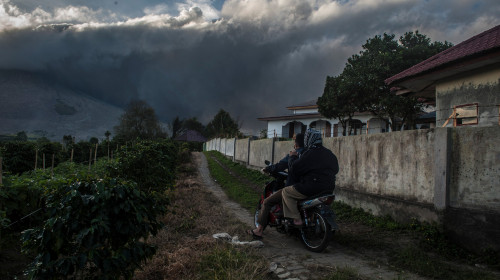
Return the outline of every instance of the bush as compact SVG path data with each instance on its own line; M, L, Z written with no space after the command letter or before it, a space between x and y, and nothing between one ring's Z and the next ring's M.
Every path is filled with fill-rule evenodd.
M161 198L145 194L137 189L135 184L114 179L105 179L97 182L93 181L76 182L48 196L48 203L47 212L50 218L44 221L42 225L36 228L24 231L22 237L24 251L35 255L34 261L30 265L27 270L29 277L33 279L58 278L69 278L77 276L94 279L117 279L122 276L128 279L141 264L155 253L155 248L143 242L151 235L155 235L163 225L156 218L165 212L165 201Z
M4 170L13 174L20 174L24 172L29 171L34 169L35 165L36 144L32 142L20 142L15 141L11 142L6 142L2 143L2 147L0 150L0 154L3 158L3 162Z
M117 164L111 172L111 177L119 176L123 176L123 178L137 182L139 188L144 191L149 192L155 191L162 192L174 186L175 180L175 176L178 163L178 150L175 144L170 140L162 140L158 141L141 141L130 147L122 147L117 156Z

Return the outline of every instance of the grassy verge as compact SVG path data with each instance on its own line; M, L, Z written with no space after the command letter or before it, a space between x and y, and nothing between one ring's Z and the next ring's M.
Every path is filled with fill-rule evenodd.
M258 171L248 169L237 163L235 163L227 159L219 153L215 152L208 152L206 157L208 162L208 165L211 175L223 189L225 191L229 198L235 201L241 205L246 209L250 211L254 211L261 193L248 186L249 184L237 177L242 176L248 180L252 180L253 184L260 184L265 185L262 182L265 176L264 175L260 176ZM216 157L217 161L221 162L225 166L230 169L235 176L230 175L227 170L222 167L219 163L215 161L212 157ZM268 176L266 180L270 180Z
M331 205L337 216L341 229L334 237L336 242L360 252L369 252L398 270L411 272L423 276L439 279L496 279L499 260L496 254L486 253L482 255L473 254L448 241L441 228L436 225L419 223L415 221L409 224L398 223L388 216L382 217L377 217L365 212L359 208L353 208L341 202L335 202ZM255 184L264 184L264 177L259 171L248 169L225 158L222 154L210 151L207 155L210 171L213 177L225 190L230 198L238 202L249 210L254 210L257 194L226 170L250 180ZM361 279L350 269L335 271L329 279ZM214 157L226 167L224 169L210 157Z

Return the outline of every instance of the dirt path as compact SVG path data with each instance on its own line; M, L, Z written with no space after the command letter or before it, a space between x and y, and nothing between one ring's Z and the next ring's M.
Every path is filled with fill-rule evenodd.
M380 266L378 261L365 256L357 252L354 252L335 243L335 238L326 250L322 253L314 253L306 250L296 237L284 235L277 232L273 229L268 229L263 240L265 246L259 251L270 260L270 267L280 279L314 279L318 277L322 268L343 267L350 267L355 269L363 278L372 279L426 279L413 274L405 273L394 271L387 267ZM244 209L238 204L229 200L224 192L210 176L205 155L201 153L193 153L194 158L199 172L201 184L211 191L222 203L232 213L251 228L253 227L253 214Z

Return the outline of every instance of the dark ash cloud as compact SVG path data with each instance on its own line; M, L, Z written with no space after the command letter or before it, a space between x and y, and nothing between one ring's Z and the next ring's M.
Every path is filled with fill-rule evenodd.
M123 107L132 99L143 99L153 106L162 120L169 123L174 117L196 117L206 124L222 108L241 121L245 131L255 134L266 125L255 118L283 113L286 106L316 98L321 95L326 76L340 73L348 57L358 52L362 44L369 38L385 32L399 36L408 31L418 30L435 40L457 43L500 23L500 8L496 1L448 0L438 1L398 0L376 1L361 0L355 1L278 1L256 0L247 2L232 0L214 2L206 0L180 2L148 1L134 1L135 12L96 1L89 1L87 6L69 5L64 3L82 1L50 1L44 6L34 6L34 1L15 1L0 0L0 69L17 69L41 73L50 80L109 103ZM120 6L126 1L117 1Z

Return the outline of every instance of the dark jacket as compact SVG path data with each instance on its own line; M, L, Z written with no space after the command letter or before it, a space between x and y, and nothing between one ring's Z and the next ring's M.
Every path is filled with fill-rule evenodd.
M295 189L302 194L308 196L312 196L329 191L333 192L335 185L335 177L339 170L339 167L337 158L332 152L321 145L317 146L317 147L306 150L300 157L294 156L289 157L289 176L292 176L293 181L299 182L293 185Z
M287 170L289 166L289 154L286 155L286 156L277 163L266 167L267 171L271 173L279 172ZM294 184L295 183L291 177L292 176L288 176L287 179L286 186L289 186ZM298 154L299 156L303 153L304 149L305 148L301 147L295 150Z

